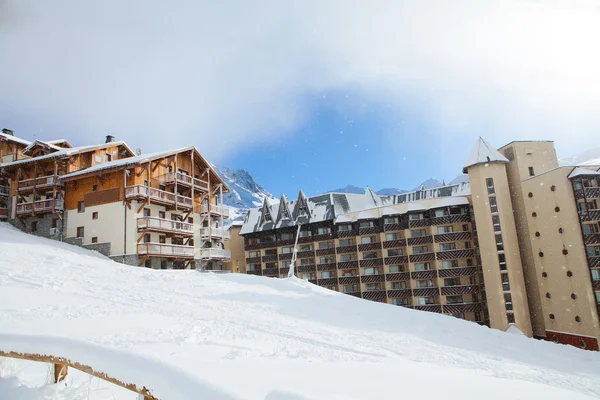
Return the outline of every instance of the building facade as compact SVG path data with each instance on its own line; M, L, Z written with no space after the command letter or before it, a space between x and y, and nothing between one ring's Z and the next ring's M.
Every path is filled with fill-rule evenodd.
M230 211L221 203L228 187L194 147L137 156L124 142L115 141L109 136L104 144L90 146L74 147L64 140L49 142L37 141L28 144L19 152L23 156L1 164L2 176L7 185L7 220L24 231L90 248L123 263L159 269L172 269L197 268L221 270L230 257L230 252L224 249L224 241L229 238L229 233L224 227Z
M368 188L364 195L334 193L308 198L301 192L296 200L290 201L283 195L279 202L265 201L262 207L250 210L239 233L243 240L247 273L272 277L287 277L297 240L297 257L295 275L321 286L361 298L459 317L502 330L515 327L524 335L598 351L600 291L600 166L559 166L552 142L513 142L497 150L480 138L467 159L463 171L468 174L469 182L394 196L378 196Z

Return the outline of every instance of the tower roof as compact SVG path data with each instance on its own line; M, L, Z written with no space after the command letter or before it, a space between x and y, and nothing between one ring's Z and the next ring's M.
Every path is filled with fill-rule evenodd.
M508 163L510 161L500 153L492 146L483 139L480 136L476 144L465 163L463 170L463 173L467 173L468 168L480 164L484 164L494 162Z

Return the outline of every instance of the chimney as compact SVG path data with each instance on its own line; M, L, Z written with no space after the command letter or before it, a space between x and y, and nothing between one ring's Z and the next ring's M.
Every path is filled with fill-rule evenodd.
M107 135L106 138L105 144L106 143L114 142L115 138L115 137L111 135Z
M14 134L13 130L7 128L3 128L2 131L3 134L14 136Z

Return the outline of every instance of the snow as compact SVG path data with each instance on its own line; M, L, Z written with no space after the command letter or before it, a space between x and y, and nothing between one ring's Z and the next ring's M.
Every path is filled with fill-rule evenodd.
M364 211L363 211L359 213L357 217L357 220L367 220L379 218L377 216L371 213Z
M468 168L475 165L488 163L491 162L498 162L507 163L510 161L500 153L492 146L483 139L484 138L479 137L477 143L471 152L464 165L463 172L466 173Z
M470 204L467 198L465 197L447 197L442 199L433 206L432 208L450 207L453 206L466 205Z
M600 396L600 354L502 332L450 317L371 302L327 290L298 279L277 279L237 274L206 274L183 270L160 271L121 265L87 250L25 234L0 222L0 350L60 352L65 356L96 365L115 378L147 387L162 399L234 398L263 400L370 399L381 397L410 396L471 399L525 399L538 398L561 399L591 399Z
M12 135L7 134L0 132L0 137L5 139L11 141L22 144L27 146L30 145L31 142L28 141Z
M9 378L0 378L0 394L2 397L2 399L19 400L44 400L38 390L27 387L21 384L17 377L11 377Z
M600 175L600 171L596 171L595 169L577 167L573 169L573 170L568 176L568 178L573 178L579 176L587 176Z

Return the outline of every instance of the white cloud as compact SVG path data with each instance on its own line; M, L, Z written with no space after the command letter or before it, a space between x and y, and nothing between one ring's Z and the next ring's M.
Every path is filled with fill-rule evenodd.
M0 5L0 122L8 125L17 118L23 126L45 137L65 136L85 143L94 139L74 137L85 134L100 139L108 132L148 150L193 143L215 160L232 150L231 143L257 145L301 125L307 116L310 94L349 88L378 103L392 106L388 113L414 111L436 127L440 149L477 132L499 146L512 139L555 139L565 152L593 142L600 130L600 1L571 0L519 1L515 0L265 1L256 2L144 1L64 1L4 0Z

